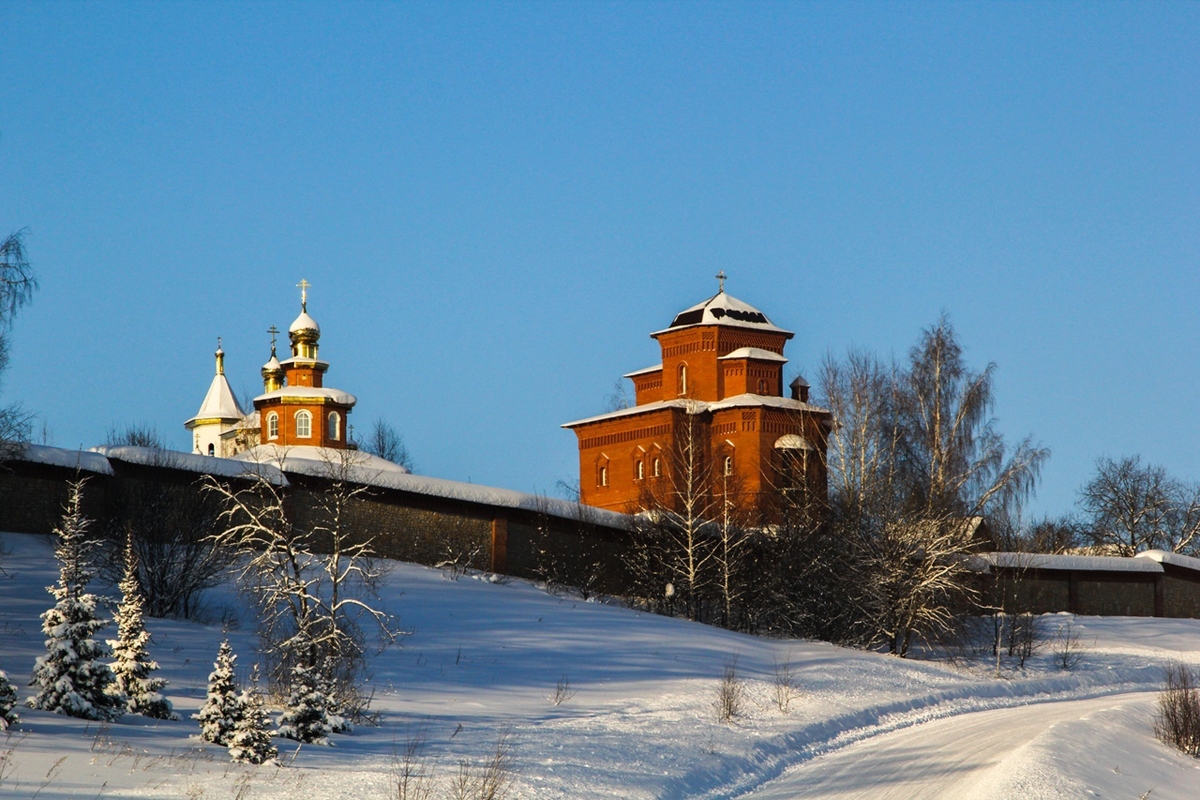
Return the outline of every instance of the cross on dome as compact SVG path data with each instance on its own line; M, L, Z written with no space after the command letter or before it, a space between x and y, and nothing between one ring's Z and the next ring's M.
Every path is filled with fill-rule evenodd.
M274 355L276 348L276 337L279 332L276 326L272 325L267 331L271 336L271 346L272 352Z
M306 296L307 288L311 288L311 284L306 279L302 279L300 283L296 285L302 289L302 311L306 311Z
M724 293L724 285L727 278L726 273L722 270L715 276L719 282L719 293Z

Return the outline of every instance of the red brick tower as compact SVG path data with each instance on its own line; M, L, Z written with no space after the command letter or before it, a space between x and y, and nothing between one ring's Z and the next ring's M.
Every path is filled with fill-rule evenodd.
M318 324L306 311L307 281L302 281L302 311L290 327L291 357L281 362L277 359L273 340L271 358L263 368L264 393L254 399L254 407L259 413L261 426L260 443L284 446L313 446L345 449L348 443L347 418L356 402L355 396L337 389L323 387L323 377L330 364L318 359L320 331Z
M712 484L737 485L738 506L757 513L760 520L778 517L779 501L790 493L803 492L805 498L823 500L826 494L825 448L831 413L808 403L808 384L799 378L792 382L790 398L783 394L784 345L795 334L774 326L761 311L725 293L723 272L718 294L677 314L668 328L651 334L661 346L662 364L629 373L637 394L635 406L563 425L579 437L581 502L606 509L629 512L646 506L649 498L679 496L681 448L698 441L703 454L705 480Z

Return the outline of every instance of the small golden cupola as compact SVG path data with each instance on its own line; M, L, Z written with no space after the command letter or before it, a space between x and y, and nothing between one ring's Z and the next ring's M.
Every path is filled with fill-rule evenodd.
M292 357L315 360L318 358L320 331L319 325L307 312L307 288L312 285L303 279L299 285L302 290L302 309L300 314L291 325L289 329L289 336L291 343Z
M273 324L267 332L271 334L271 352L270 359L263 366L261 371L264 387L264 392L272 392L284 386L284 370L277 357L276 348L276 337L279 331Z

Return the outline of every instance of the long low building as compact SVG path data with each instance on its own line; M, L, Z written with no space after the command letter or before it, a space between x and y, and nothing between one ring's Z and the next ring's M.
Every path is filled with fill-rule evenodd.
M1160 550L1151 550L1129 557L1118 557L1000 552L982 553L977 556L976 566L982 577L982 601L989 606L1011 612L1053 613L1066 612L1087 615L1151 616L1200 618L1200 559Z

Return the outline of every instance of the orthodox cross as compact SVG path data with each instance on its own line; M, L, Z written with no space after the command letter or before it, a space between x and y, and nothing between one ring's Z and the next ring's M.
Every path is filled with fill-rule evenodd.
M276 337L279 332L277 328L273 324L267 331L271 336L271 346L272 354L274 354L276 350Z
M306 279L302 279L302 280L297 286L302 289L302 311L306 311L306 294L307 288L311 287L311 285Z
M724 284L727 277L722 269L715 277L719 280L719 293L724 293Z
M222 349L222 337L218 336L218 345L217 349L220 350Z

